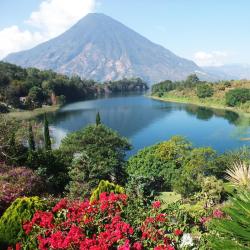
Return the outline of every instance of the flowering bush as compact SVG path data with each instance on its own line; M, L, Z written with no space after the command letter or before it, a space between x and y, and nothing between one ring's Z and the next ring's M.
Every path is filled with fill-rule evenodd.
M22 224L28 220L32 219L33 216L36 210L44 210L46 206L45 201L37 197L25 197L23 198L17 198L11 205L4 213L0 219L0 249L5 249L5 245L16 244L20 238L21 239L26 236L24 231L22 228Z
M63 199L53 207L52 211L37 211L31 220L23 224L23 228L27 236L20 243L24 249L37 249L41 250L54 249L79 249L83 250L87 249L96 250L114 249L125 250L140 250L144 249L165 250L175 250L180 242L180 238L183 232L177 228L169 230L168 225L168 215L160 213L160 202L154 202L151 209L147 212L147 216L144 221L137 221L137 227L133 228L127 221L124 211L127 205L127 195L123 194L116 194L112 193L108 194L104 192L100 194L100 199L93 202L88 200L80 201L71 201Z
M41 187L42 187L40 178L30 169L23 167L19 167L13 168L15 167L6 166L2 164L0 167L0 191L1 189L0 196L0 215L16 198L24 196L30 196L39 194L41 191Z

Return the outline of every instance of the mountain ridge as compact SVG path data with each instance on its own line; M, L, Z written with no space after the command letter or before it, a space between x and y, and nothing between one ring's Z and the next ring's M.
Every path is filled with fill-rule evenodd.
M99 13L91 13L80 20L68 30L57 37L38 45L31 49L11 54L7 56L4 60L24 67L36 67L42 69L51 69L63 74L72 75L77 74L84 78L100 81L118 80L124 78L139 77L148 82L157 82L168 79L171 80L183 80L190 74L197 72L202 72L203 70L190 60L179 57L169 50L160 45L154 43L121 23L110 17Z

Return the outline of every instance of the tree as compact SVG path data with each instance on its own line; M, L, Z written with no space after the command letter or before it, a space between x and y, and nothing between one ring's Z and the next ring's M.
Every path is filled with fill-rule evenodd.
M226 93L226 104L233 107L247 102L248 101L250 101L250 89L244 88L240 88L236 89L230 90Z
M191 86L196 85L200 81L197 75L196 74L192 74L188 76L185 82L185 84L191 87Z
M186 197L190 196L190 195L195 193L201 191L203 178L205 176L211 176L217 171L213 169L217 167L214 163L216 157L216 153L213 149L209 148L195 148L190 151L190 154L186 156L185 160L183 161L183 165L181 173L179 177L174 184L174 190L179 193Z
M44 187L46 188L46 192L53 194L60 194L65 190L65 186L69 183L68 167L73 159L69 157L59 150L48 150L38 149L29 153L26 162L26 166L34 170L41 178L45 183Z
M49 129L49 124L48 122L46 112L44 115L44 144L45 150L51 150L51 141Z
M28 139L29 149L30 151L34 151L35 149L35 145L34 136L31 123L29 123L29 126L28 137L29 135Z
M116 132L107 127L102 124L98 125L99 126L93 125L88 126L82 130L70 134L65 138L63 139L60 148L66 154L73 156L85 151L89 158L94 165L98 166L99 170L99 175L101 179L109 180L113 182L124 182L126 178L125 175L125 154L131 147L126 138L122 137Z
M151 178L152 187L152 191L171 191L174 181L179 178L181 171L183 165L187 156L191 150L191 145L188 141L183 138L179 136L175 136L169 140L146 148L141 150L135 155L129 159L128 164L127 170L130 176L137 177Z
M20 125L17 120L10 118L7 117L2 115L1 117L0 115L0 161L6 162L10 164L17 164L20 160L20 164L21 164L23 159L25 156L26 152L25 148L21 143L16 140L16 136L17 130L18 130Z
M214 92L213 88L210 85L206 84L201 84L197 86L196 93L199 98L204 98L213 96Z
M36 86L32 87L29 91L28 97L34 102L40 105L44 100L44 95L43 90L39 87Z
M69 176L70 180L68 185L67 185L66 189L69 193L69 196L73 198L78 198L83 197L87 195L90 195L92 189L96 187L99 181L100 176L99 167L92 163L90 159L87 155L86 152L83 152L81 153L75 157L70 168L69 172Z
M97 111L96 118L96 126L100 125L101 123L100 113L98 112Z

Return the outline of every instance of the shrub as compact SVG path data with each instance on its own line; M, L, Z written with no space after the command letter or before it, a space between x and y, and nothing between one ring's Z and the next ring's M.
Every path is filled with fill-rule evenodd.
M25 236L24 232L22 228L22 224L31 219L36 210L42 210L44 207L44 202L38 197L27 197L23 198L17 198L11 205L4 213L0 220L0 242L3 244L11 245L16 244L19 240Z
M68 173L68 166L72 159L59 150L47 151L41 149L37 149L39 150L30 152L26 163L28 167L32 169L45 181L46 191L53 194L57 194L63 192L69 180Z
M250 219L249 221L250 215L250 192L246 193L241 193L234 196L231 200L231 204L223 209L226 215L222 218L213 219L208 226L216 232L209 238L209 246L216 250L225 249L250 249Z
M9 112L9 108L5 105L0 103L0 113L8 113Z
M210 85L206 84L201 84L203 85L198 85L196 91L197 96L200 98L204 98L213 96L214 92L213 88Z
M250 101L250 89L244 88L240 88L236 89L230 90L226 93L226 104L229 106L234 107L241 104L246 103L248 101Z
M174 250L176 246L180 243L180 239L183 232L171 223L166 214L160 213L160 207L161 205L159 201L154 202L151 209L146 212L143 220L134 220L137 225L134 229L127 221L127 216L122 212L127 205L127 196L124 194L102 193L99 200L92 203L88 200L82 201L69 201L63 198L50 212L45 212L37 211L31 220L24 224L23 226L28 238L23 238L20 242L24 248L31 246L35 249L39 246L39 249L105 249L132 249L136 250L145 249L161 249ZM34 239L37 239L35 243Z
M226 171L227 176L226 179L231 182L231 184L237 188L242 189L248 189L250 192L250 166L243 162L236 162L238 163L234 163L233 166Z
M116 194L120 194L125 193L125 192L124 188L120 186L109 182L110 181L101 180L97 188L93 191L91 196L90 198L90 202L94 202L95 200L99 200L101 193L105 192L107 193L111 193L111 192Z
M86 195L90 195L92 189L98 185L99 173L99 169L97 165L91 161L91 160L87 155L85 151L74 157L72 164L69 170L69 176L70 180L68 186L67 184L66 188L69 193L69 196L73 198L80 198L85 196Z
M1 189L0 196L0 215L16 198L24 196L37 195L43 191L43 187L41 179L30 169L23 167L11 167L3 165L0 165L0 191Z
M171 191L175 179L179 177L184 161L185 157L190 153L191 149L191 144L183 138L179 136L175 136L168 141L164 142L151 146L139 151L138 153L129 159L127 168L129 174L135 177L140 177L142 176L148 178L153 179L152 191Z

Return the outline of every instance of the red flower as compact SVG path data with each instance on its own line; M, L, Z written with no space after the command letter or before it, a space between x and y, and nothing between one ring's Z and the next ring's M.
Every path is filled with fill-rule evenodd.
M200 220L201 223L204 224L212 218L208 217L202 217Z
M221 210L217 209L213 211L213 217L218 218L222 218L224 214L223 213Z
M21 250L22 248L21 249L21 244L19 243L17 243L15 247L16 250Z
M160 201L156 201L152 203L152 207L158 209L156 208L160 208L161 204L161 202Z
M175 235L178 236L182 235L183 233L183 231L179 229L175 229L174 232Z
M135 242L133 245L133 249L138 250L142 250L143 248L142 244L139 242Z
M65 199L60 200L57 204L56 204L52 210L54 213L62 209L65 209L67 207L68 201Z
M90 203L90 200L80 201L68 201L64 199L57 203L51 212L36 211L31 221L24 224L23 227L28 237L36 238L39 245L35 247L40 250L57 249L67 250L71 249L90 250L107 250L111 249L128 250L142 250L144 245L151 249L160 250L174 250L170 235L166 234L166 225L167 221L166 214L159 213L158 209L161 205L160 201L155 201L152 205L153 209L150 211L150 216L146 218L144 222L139 221L139 223L136 227L136 235L133 227L127 221L126 214L122 212L123 207L127 205L127 196L123 194L106 193L102 193L99 200ZM178 229L174 231L174 235L181 235L182 231ZM136 239L138 231L142 235L141 239ZM62 216L56 213L64 208Z

